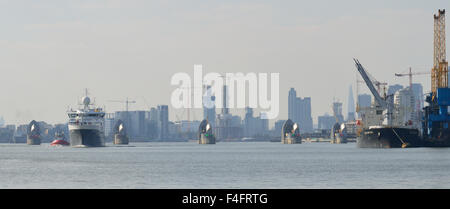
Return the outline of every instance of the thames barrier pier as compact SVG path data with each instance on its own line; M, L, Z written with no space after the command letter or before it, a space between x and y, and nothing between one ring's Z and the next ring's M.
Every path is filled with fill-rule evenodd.
M127 137L126 130L124 123L120 120L118 120L115 126L114 144L119 145L127 145L129 142L129 138Z
M282 144L301 144L301 138L298 124L293 122L292 120L288 119L284 124L282 128L282 132L281 141Z
M27 144L30 145L39 145L41 144L41 140L39 124L34 120L32 120L28 126L27 131Z
M213 130L209 122L205 118L200 124L198 134L198 138L199 144L215 144L216 142L215 136L214 135L212 131Z
M334 123L336 124L332 127L331 134L331 141L329 141L333 144L342 144L347 143L347 129L345 125L345 123L339 124L341 123Z

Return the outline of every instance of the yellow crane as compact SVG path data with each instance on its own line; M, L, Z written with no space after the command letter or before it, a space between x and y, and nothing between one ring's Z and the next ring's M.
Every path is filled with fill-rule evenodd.
M448 63L446 60L446 51L445 28L445 9L443 10L438 10L438 15L434 15L434 46L433 67L431 71L431 90L433 93L433 98L436 93L437 88L448 88Z

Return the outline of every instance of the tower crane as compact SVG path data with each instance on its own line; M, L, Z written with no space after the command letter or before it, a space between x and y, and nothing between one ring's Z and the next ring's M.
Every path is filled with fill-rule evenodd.
M395 76L400 77L405 76L409 76L409 84L411 91L412 89L412 76L415 75L421 75L430 74L432 73L428 71L422 72L415 72L413 73L411 69L411 66L409 69L409 73L395 73Z
M108 100L108 102L112 102L125 103L126 105L126 112L127 122L126 120L127 124L125 125L129 126L130 122L129 124L129 114L128 112L129 108L129 104L136 103L136 101L130 101L127 96L126 100Z

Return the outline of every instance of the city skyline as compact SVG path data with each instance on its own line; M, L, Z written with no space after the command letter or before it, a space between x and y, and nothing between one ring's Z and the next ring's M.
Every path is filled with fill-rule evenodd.
M349 83L354 85L356 70L352 61L353 56L359 58L369 72L380 81L407 86L407 78L394 78L394 73L406 72L410 65L414 71L429 71L432 66L432 16L438 8L448 8L449 3L445 1L421 2L417 1L373 2L353 7L354 1L326 2L330 7L324 8L319 3L290 1L276 5L271 2L199 2L161 2L129 1L67 2L53 1L23 4L19 1L9 2L1 1L1 15L5 31L0 40L3 61L1 67L4 74L0 81L2 92L0 112L7 124L25 124L34 119L51 123L63 123L67 121L66 111L68 106L75 107L85 88L89 89L97 104L110 112L124 110L123 105L107 102L113 99L131 98L139 102L130 106L130 110L147 110L160 104L169 104L171 91L176 87L170 85L170 76L178 72L185 72L192 75L194 64L203 64L206 72L280 72L280 114L278 119L287 119L287 99L289 87L295 88L299 97L311 97L312 117L315 125L319 116L331 111L330 104L336 96L341 101L346 101ZM413 83L422 83L425 93L430 89L429 76L414 76ZM174 121L178 113L169 106L169 120ZM198 109L196 115L200 120L202 111ZM243 116L245 110L236 110Z

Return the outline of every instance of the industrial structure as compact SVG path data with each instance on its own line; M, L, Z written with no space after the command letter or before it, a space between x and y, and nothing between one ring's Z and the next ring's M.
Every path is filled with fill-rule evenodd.
M300 128L298 124L293 122L292 120L288 119L284 124L282 128L281 139L281 143L284 144L300 144L301 142Z
M126 130L125 125L121 120L118 120L116 124L114 130L115 131L114 138L114 144L119 145L126 145L130 142L129 141Z
M446 51L445 28L445 10L438 10L438 14L434 16L434 52L433 67L431 71L431 89L433 96L436 96L438 88L448 88L448 63L446 60Z
M27 144L30 145L40 145L41 143L41 136L39 124L34 120L32 120L28 126L27 131Z
M204 119L200 124L199 126L198 135L198 143L201 144L214 144L217 142L213 133L213 129L211 126L211 125L208 120Z
M438 14L434 16L434 53L433 66L431 70L431 93L427 94L426 101L429 105L424 108L424 115L422 124L423 130L423 136L427 146L431 146L446 147L450 146L450 132L449 130L450 116L448 112L448 107L450 104L450 88L448 88L448 63L446 59L445 30L445 10L438 10Z

